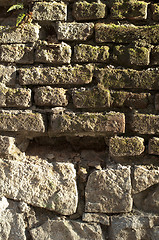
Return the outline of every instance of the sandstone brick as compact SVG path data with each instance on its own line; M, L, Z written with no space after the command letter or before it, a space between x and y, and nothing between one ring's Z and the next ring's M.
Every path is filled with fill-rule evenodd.
M159 4L153 4L151 5L152 15L152 19L155 21L159 21Z
M96 42L100 43L104 42L127 43L131 43L134 41L138 41L143 40L147 42L148 43L157 44L159 41L159 25L145 26L139 26L129 25L131 26L125 25L119 25L111 24L97 23L95 26L95 36Z
M158 155L159 155L159 138L155 137L151 139L150 138L148 148L149 154Z
M7 31L3 30L5 28L3 27L2 27L0 35L0 43L31 43L37 41L39 38L39 30L40 26L36 24L37 25L30 24L26 24L22 26L24 27L19 27L15 29L11 29Z
M158 65L159 63L159 59L158 61L159 55L159 46L156 46L152 49L151 54L151 64L154 65Z
M33 19L39 21L59 21L66 20L67 16L67 5L64 3L63 2L59 3L54 1L55 2L37 2L34 4L32 14L33 12Z
M72 92L73 103L76 108L94 108L109 107L110 105L110 93L107 89L100 85L96 86L98 87L95 87L87 89L86 88L74 89Z
M82 217L82 221L89 222L95 222L100 223L104 225L108 226L110 225L110 221L109 216L103 213L84 213Z
M96 68L95 75L96 80L106 87L107 88L117 89L118 88L125 88L130 89L128 88L145 89L150 89L148 90L155 89L153 90L159 89L158 79L159 75L159 70L154 68L155 69L139 71L131 69L125 69L105 68Z
M46 87L40 87L35 89L35 93L34 97L35 101L35 104L39 106L65 106L69 103L68 102L66 95L66 90L62 88L53 88L48 86Z
M67 44L62 42L61 44L55 44L45 45L41 45L36 48L35 55L35 62L46 63L54 63L59 64L70 63L71 59L71 47Z
M105 18L105 17L107 13L106 6L105 4L96 2L90 3L86 1L81 1L74 3L73 8L73 16L74 16L76 20L94 20L98 19Z
M143 20L147 18L147 11L148 3L147 3L143 1L115 1L112 5L111 12L111 16L113 19L117 19L122 20L122 19L139 20Z
M112 137L109 142L109 151L111 156L115 156L119 157L124 156L135 156L139 155L144 152L145 148L144 143L144 139L139 137Z
M87 40L87 39L92 37L94 29L94 24L92 23L79 23L71 22L73 23L66 22L68 23L58 23L57 26L57 36L58 40L71 41L83 41Z
M92 80L94 67L90 64L86 64L88 65L77 65L71 66L71 65L59 67L36 67L24 68L20 68L19 73L19 81L21 85L54 85L58 84L63 85L67 84L68 85L76 85L87 84L91 82Z
M0 64L0 83L4 84L8 86L13 86L15 84L16 78L16 68L13 64L12 66L10 65L4 65Z
M31 111L19 111L15 110L9 111L5 110L0 112L0 130L3 131L25 133L33 134L36 133L41 133L45 132L45 126L44 119L43 115L39 113L35 113Z
M107 46L95 46L83 44L79 44L74 47L74 58L75 62L107 62L109 57L109 47Z
M124 133L125 131L125 117L123 113L114 112L102 113L77 113L59 108L55 108L50 118L50 128L49 132L50 136L53 135L70 135L68 134L75 135L81 135L92 136L109 134L116 133Z
M31 205L48 209L64 215L68 215L72 214L76 211L78 198L77 189L75 178L76 178L76 173L73 164L69 163L58 163L50 164L47 162L39 163L27 161L23 160L24 161L4 160L0 159L0 193L9 198L16 200L20 200Z
M109 168L105 170L101 170L95 171L91 173L88 179L85 192L85 201L86 199L85 210L87 212L95 212L114 213L127 212L131 211L132 207L131 186L130 171L130 167L125 167L123 166L119 169Z
M27 44L11 44L9 45L1 45L0 48L0 60L3 62L12 62L24 64L32 64L34 61L34 55L33 46L31 46Z

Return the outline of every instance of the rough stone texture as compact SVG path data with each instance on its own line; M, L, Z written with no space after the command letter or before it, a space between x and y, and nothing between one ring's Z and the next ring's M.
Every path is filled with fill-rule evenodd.
M46 63L54 63L59 64L70 63L71 59L71 47L67 44L62 42L61 44L54 44L44 45L40 45L36 48L35 55L35 62Z
M153 137L155 138L150 139L149 142L148 148L149 152L149 154L158 155L159 155L159 138Z
M156 46L152 49L151 54L151 63L154 65L158 65L159 63L159 58L158 60L159 56L159 46Z
M107 62L109 57L109 47L107 46L95 46L83 44L79 44L74 47L74 58L75 62Z
M33 7L33 12L32 12L34 21L35 20L42 21L53 21L60 20L58 21L66 20L67 16L67 5L64 3L63 2L59 3L54 1L55 2L48 2L50 3L44 2L40 3L40 2L35 3Z
M111 168L104 170L95 171L91 173L88 179L85 191L85 196L86 200L85 209L86 212L98 212L113 213L128 212L132 210L131 184L130 173L130 167L127 167L121 166L117 169Z
M39 106L65 106L69 103L68 102L66 95L66 90L62 88L53 88L48 86L46 87L40 87L35 89L35 93L34 97L35 101L35 104Z
M159 89L158 79L159 75L159 71L158 69L154 69L139 71L131 69L120 69L110 68L106 67L108 68L96 68L95 75L95 79L96 77L97 81L104 85L105 87L114 89L123 88L146 89L150 89L148 90L155 89L153 90Z
M113 137L110 139L109 146L109 151L111 156L118 156L116 157L125 156L135 156L139 155L144 152L145 148L144 143L144 139L139 137Z
M0 135L0 154L1 158L3 156L7 156L12 154L13 151L14 153L15 146L14 141L15 143L15 139L13 137L3 136Z
M139 20L143 20L147 18L147 11L148 3L147 3L143 1L118 1L118 0L114 2L111 9L111 18L116 19L123 20L121 19Z
M130 122L130 128L133 132L141 134L159 134L159 115L148 114L144 114L136 113L132 115Z
M143 47L131 47L123 46L119 45L121 46L115 46L113 50L113 58L114 62L118 64L118 65L129 66L135 65L136 66L144 66L149 65L150 61L150 49Z
M61 135L70 134L92 136L103 135L107 133L124 133L125 129L125 117L123 113L114 112L102 113L75 113L71 111L58 108L55 108L52 113L50 117L50 129L49 134L52 135Z
M24 64L33 64L34 60L34 55L33 46L25 44L12 44L8 45L1 45L0 48L0 61L5 62L12 62Z
M0 67L0 83L4 84L8 86L13 86L15 84L16 76L16 67L14 65L10 66L11 65L6 65L6 66L1 64Z
M76 221L58 220L60 221L58 221L51 220L46 222L42 225L34 229L30 230L31 235L33 239L34 240L40 239L41 240L49 239L52 240L79 240L102 240L106 239L102 236L102 231L100 225L95 223L87 224L89 223L83 223Z
M13 110L7 111L5 110L0 112L0 130L3 131L19 132L24 133L30 133L28 134L35 133L41 133L45 132L45 128L44 119L43 115L39 113L35 113L31 111L19 111Z
M153 20L158 21L159 21L159 4L152 4L151 7L152 12L152 16Z
M84 213L82 217L82 220L86 222L93 222L100 223L104 225L109 226L110 224L110 220L108 215L101 213Z
M5 30L4 32L4 27L1 28L0 35L0 43L31 43L37 41L39 38L39 25L35 24L37 25L30 24L26 24L22 26L24 27L14 28L12 30L12 28L7 31Z
M80 1L75 3L74 2L73 9L73 16L74 16L76 20L94 20L98 19L105 18L107 13L106 6L105 4L96 2L90 3L86 1Z
M75 179L76 177L76 173L73 164L69 163L58 163L50 164L44 161L43 163L24 161L4 160L0 159L0 193L9 198L16 200L22 200L31 205L48 209L64 215L70 215L76 212L78 197L76 183Z
M87 39L92 37L94 28L94 24L92 23L76 23L74 22L70 23L66 22L68 23L58 23L57 28L57 36L58 40L62 40L67 41L65 40L72 41L76 40L80 41L84 41L87 40Z
M159 110L159 94L156 94L155 97L155 109L158 110Z
M155 44L158 43L159 39L159 25L149 26L143 26L125 25L127 24L119 25L111 24L97 23L95 26L95 36L96 42L100 43L105 42L125 43L132 43L133 41L137 41L146 40L147 43L151 43Z
M74 89L72 93L73 103L76 108L92 108L109 107L110 105L110 94L109 90L105 88L101 85L97 85L99 86L87 89L83 88L78 89Z
M90 64L86 64L88 65L79 65L71 66L71 65L59 67L36 67L24 68L20 68L19 73L19 81L21 85L54 85L58 84L65 85L65 84L70 85L72 85L89 84L92 80L94 67Z

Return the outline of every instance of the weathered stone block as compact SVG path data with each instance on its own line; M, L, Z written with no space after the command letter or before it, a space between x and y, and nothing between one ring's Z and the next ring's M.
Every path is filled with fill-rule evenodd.
M100 223L104 225L108 226L110 225L110 221L109 216L103 213L84 213L82 217L82 221L89 222L93 222Z
M98 19L105 18L107 13L106 9L106 5L100 2L96 2L90 3L86 1L81 1L74 3L73 8L73 16L74 16L76 20L94 20Z
M148 3L147 3L143 1L115 1L112 6L111 11L111 17L114 19L122 19L139 20L143 20L147 18L147 11Z
M127 66L133 66L131 65L140 66L144 66L149 65L150 61L150 49L143 47L135 47L133 48L125 46L119 45L121 46L115 46L113 50L113 58L114 62L115 62L120 65Z
M33 46L31 46L27 44L11 44L9 45L1 45L0 48L0 60L3 62L12 62L24 64L32 64L34 61L34 53Z
M111 155L111 156L115 156L119 157L124 156L135 156L140 155L143 151L144 153L145 148L144 143L144 139L139 137L113 137L110 139L109 146L109 151Z
M151 5L152 15L152 19L155 21L159 21L159 4L153 4Z
M0 156L4 156L9 155L13 152L12 151L15 147L14 143L15 139L12 137L4 136L0 136Z
M102 234L102 230L99 224L93 223L89 224L76 221L60 220L49 220L42 225L36 228L30 230L31 235L33 240L37 240L38 239L42 240L49 239L60 240L58 239L67 240L69 239L74 240L84 240L89 239L94 240L98 239L99 240L103 240L105 239Z
M158 65L159 63L159 58L158 60L159 56L159 46L156 46L152 49L151 54L151 64L156 65Z
M70 63L71 59L71 47L67 44L62 42L61 44L57 44L41 45L36 48L35 55L35 62L46 63L54 63L59 64Z
M124 133L125 131L125 117L123 113L114 112L102 113L77 113L58 108L54 108L52 115L50 117L50 129L49 134L52 135L64 135L68 134L79 135L89 135L94 136L98 135L102 135L116 133Z
M148 43L150 43L157 44L159 41L159 25L145 26L139 26L129 25L131 26L125 25L119 25L111 24L97 23L95 26L95 36L96 42L100 43L105 42L125 43L131 43L134 41L144 40L145 41Z
M76 178L76 173L73 164L69 163L63 163L49 164L48 162L38 163L33 163L29 161L24 161L4 160L0 159L0 193L9 198L16 200L22 200L31 205L48 209L64 215L68 215L72 214L76 211L78 198L77 189L75 178Z
M97 212L114 213L127 212L131 211L132 207L131 187L130 168L131 167L125 167L123 166L118 169L110 168L109 168L105 170L93 171L95 172L91 173L88 179L86 188L85 193L86 202L85 209L86 212Z
M7 65L8 66L2 65L0 65L0 83L4 84L8 86L13 86L15 84L16 76L16 68L13 64L13 66Z
M73 104L74 104L76 108L95 108L110 107L110 94L109 90L105 88L101 85L97 85L99 86L88 89L83 88L79 89L74 89L72 92Z
M35 89L35 93L34 97L35 101L35 104L39 106L65 106L69 103L68 102L66 95L66 90L62 88L52 88L48 86L46 87L40 87Z
M159 115L147 114L143 114L135 113L137 114L133 114L131 119L130 122L130 127L132 131L141 134L159 134Z
M150 139L149 142L148 148L149 152L149 154L158 155L159 155L159 138L153 137L155 138Z
M66 22L68 23L58 23L57 28L57 36L58 40L63 40L74 41L78 40L79 41L83 41L87 40L87 39L92 37L94 29L94 24L92 23L79 23L71 22L73 23Z
M79 44L74 47L74 58L75 62L107 62L109 58L109 47L107 46L95 46L83 44Z
M7 111L1 111L0 114L0 130L3 131L11 131L25 133L41 133L45 132L45 126L44 119L43 115L39 113L35 113L31 111L17 111L15 110L9 111L5 110Z
M0 43L31 43L37 41L39 38L39 30L40 26L36 24L37 25L30 24L26 24L22 27L24 28L20 27L19 27L15 29L5 30L5 27L1 27L0 38Z
M36 2L33 7L32 13L33 15L33 19L39 21L59 21L66 20L67 16L67 5L64 3L63 2L59 3L54 1L55 2Z
M20 68L19 73L19 81L21 85L54 85L58 84L63 85L67 84L68 85L74 85L87 84L91 82L92 80L93 75L94 67L91 63L86 65L77 65L71 66L71 65L59 67L38 67L24 68Z

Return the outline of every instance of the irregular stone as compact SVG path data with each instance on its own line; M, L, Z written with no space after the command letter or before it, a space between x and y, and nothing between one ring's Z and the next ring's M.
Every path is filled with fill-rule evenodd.
M106 5L100 2L94 2L90 3L86 1L78 1L80 2L75 2L73 6L73 15L76 20L94 20L98 19L105 18L107 14L106 7Z
M153 138L149 140L148 150L149 154L158 155L159 155L159 138L153 137Z
M159 46L156 46L152 49L151 54L151 64L156 65L158 65L159 63L159 59L158 61L159 55Z
M16 76L16 68L13 64L12 66L8 65L4 66L6 65L0 65L0 83L4 84L8 86L13 86L15 84Z
M109 90L105 88L101 85L96 86L98 87L88 88L90 89L83 88L77 89L73 89L72 93L73 103L76 108L95 108L106 107L110 107L110 94Z
M20 68L19 73L19 81L21 85L54 85L58 84L65 85L65 84L70 85L76 85L87 84L91 82L92 81L93 73L94 68L92 64L88 64L86 65L79 65L71 66L71 65L59 67L38 67L24 68Z
M36 228L30 230L31 235L33 239L34 240L40 239L43 240L47 239L54 240L60 240L58 239L66 240L70 239L71 240L94 240L98 239L99 240L103 240L105 239L102 234L102 230L99 224L93 223L90 224L86 223L82 223L77 221L59 220L49 220L42 225Z
M46 87L39 87L35 89L35 93L34 97L35 101L35 104L39 106L65 106L69 103L68 102L66 95L66 90L62 88L52 88L48 86Z
M127 66L133 66L131 65L140 66L144 66L149 65L150 61L150 49L143 47L133 47L133 48L125 46L119 45L121 46L115 46L113 50L113 58L114 62L120 65Z
M55 108L52 113L50 117L50 125L49 134L52 135L65 135L69 134L87 136L93 136L109 134L116 133L124 133L125 129L125 117L123 113L114 112L102 113L87 113L89 112L81 113L80 112L76 113L68 110L65 110L61 108Z
M143 153L145 149L144 143L144 139L139 137L113 137L110 139L109 146L109 151L111 156L118 156L116 157L125 156L134 156L141 155L141 153Z
M159 89L158 76L159 78L159 70L157 69L139 71L131 69L120 69L110 68L106 67L108 68L96 68L95 75L96 80L107 88L114 88L112 89L121 88L129 88L146 89L150 89L148 90L155 89L153 90Z
M71 59L71 47L67 44L62 42L61 44L54 44L44 45L40 45L36 48L35 55L35 62L46 63L54 63L59 64L70 63Z
M107 46L95 46L83 44L79 44L74 47L74 58L75 62L107 62L109 57L109 47Z
M132 202L133 202L131 194L131 184L130 171L130 167L121 166L117 169L111 168L104 170L93 171L95 172L91 173L88 179L85 191L85 201L86 199L85 210L87 212L94 212L113 213L128 212L132 210Z
M148 114L144 114L136 113L132 115L130 122L130 128L133 132L141 134L159 134L159 115Z
M111 24L97 23L95 26L95 36L96 42L100 43L105 42L125 43L131 43L135 41L141 41L139 40L146 41L147 43L158 44L159 40L159 25L145 26L136 26L132 25L128 26L127 24L119 25Z
M159 21L159 4L155 3L157 4L151 4L152 15L152 19L155 21Z
M89 222L94 222L99 223L103 225L109 226L110 224L109 216L105 214L101 213L84 213L82 217L82 221Z
M83 41L87 40L87 39L92 37L94 29L94 24L92 23L82 23L69 22L65 23L58 23L57 26L57 36L58 40L62 40L66 41L66 40L70 41L74 41L78 40L79 41Z
M20 200L24 201L29 204L39 207L48 209L52 211L55 211L60 214L66 215L70 215L76 212L78 198L77 189L75 178L76 178L76 173L73 164L69 163L60 163L50 164L47 162L43 161L43 163L33 162L22 160L24 161L4 160L0 159L0 193L9 198L16 200Z
M40 26L36 24L26 24L21 27L15 28L13 29L5 30L5 27L1 27L0 36L0 43L31 43L37 41L39 38L39 30Z
M111 18L116 19L122 19L139 20L143 20L147 18L147 11L148 3L147 3L143 1L115 1L112 6L111 11Z
M59 3L54 1L55 2L36 2L33 7L32 14L34 20L41 21L59 21L66 20L67 18L67 5L64 3L63 2Z
M12 62L24 64L33 64L34 60L34 53L33 46L32 46L28 44L10 44L8 45L1 45L0 48L0 60L3 62Z
M0 112L0 130L3 131L16 132L33 134L34 133L41 133L45 132L45 123L44 117L43 115L39 113L35 113L31 111L24 111L8 110L10 111L5 110Z

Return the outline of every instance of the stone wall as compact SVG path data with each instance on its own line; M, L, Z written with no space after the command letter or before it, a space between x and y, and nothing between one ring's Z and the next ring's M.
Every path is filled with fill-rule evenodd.
M29 12L22 24L16 28L15 23L20 10L7 13L7 9L17 0L0 0L0 156L0 239L9 240L159 240L159 84L159 5L156 1L120 0L82 1L66 0L62 1L24 0L24 7Z

